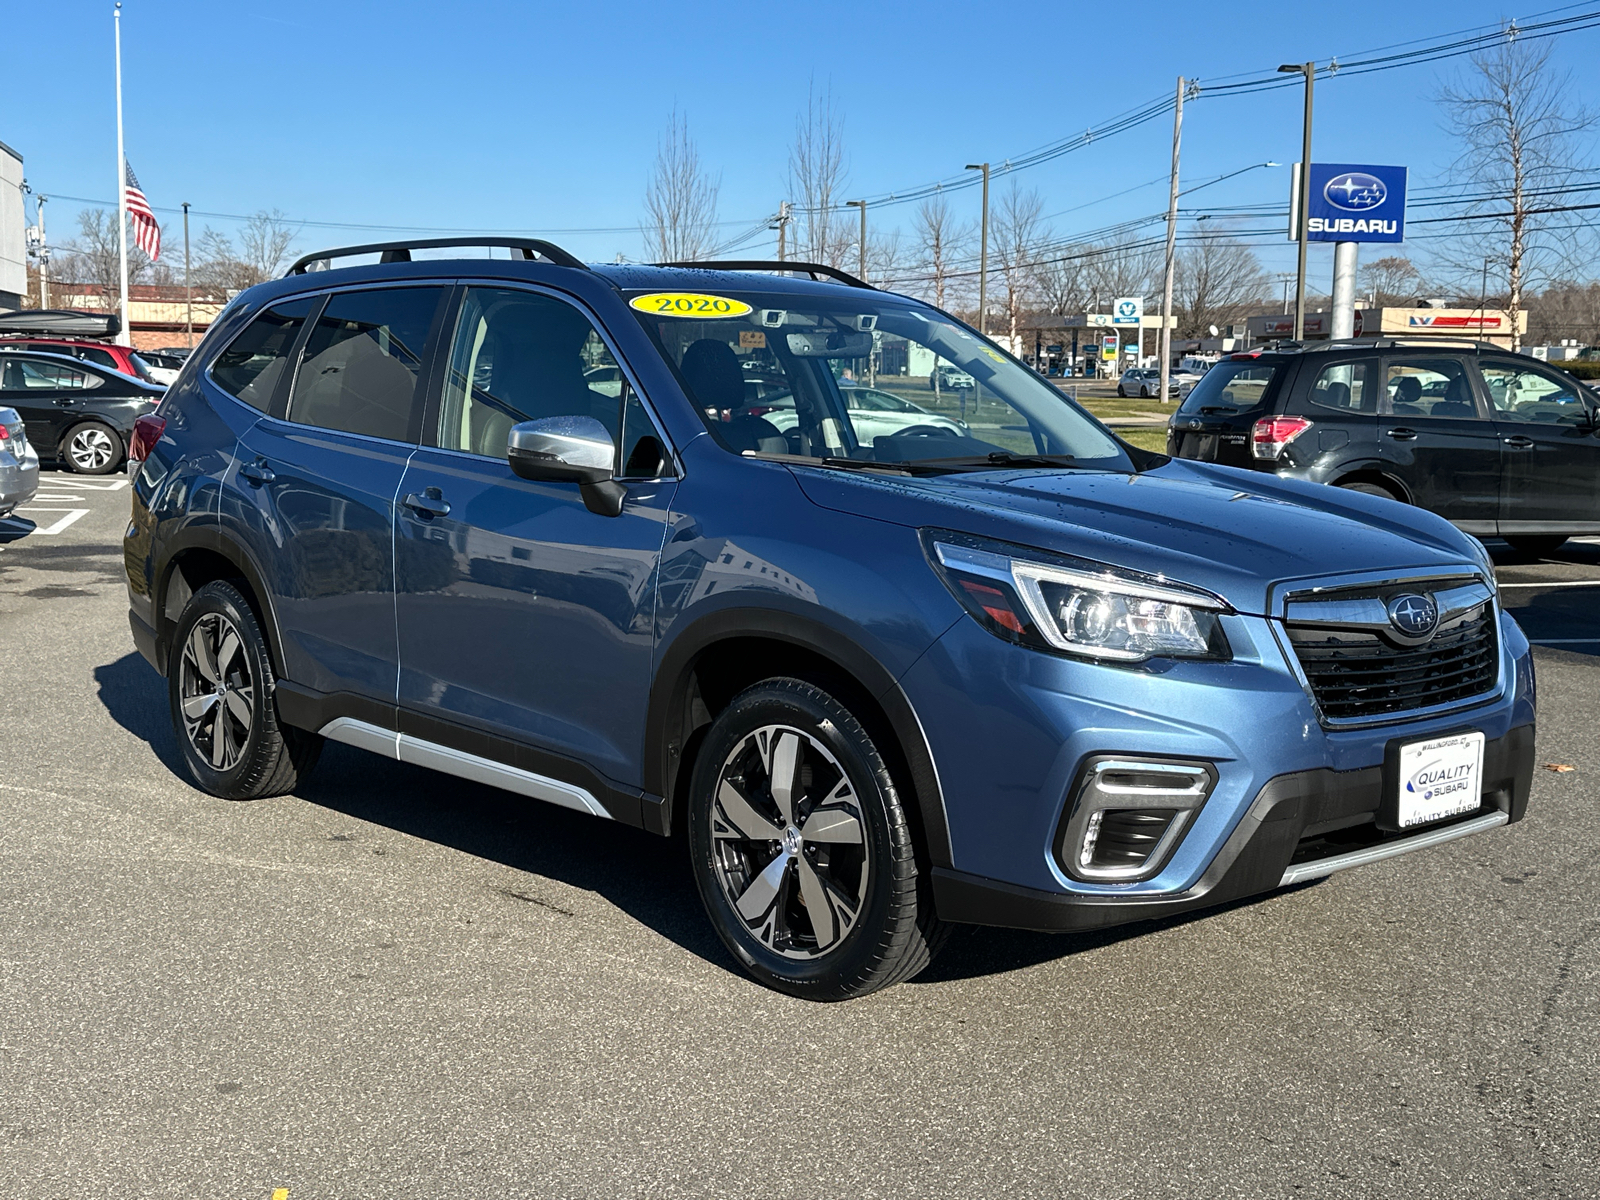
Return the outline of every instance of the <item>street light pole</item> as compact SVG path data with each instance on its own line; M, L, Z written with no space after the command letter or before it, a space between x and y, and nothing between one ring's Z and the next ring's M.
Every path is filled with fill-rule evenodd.
M847 207L857 207L860 211L860 228L858 252L858 266L859 276L863 282L868 282L867 273L867 202L863 200L846 202Z
M40 307L45 310L49 309L49 253L45 225L45 206L49 197L42 195L36 195L36 206L37 222L39 234L38 253L40 277Z
M980 170L982 174L982 204L980 249L979 333L987 335L986 293L987 275L987 250L990 164L986 162L980 164L967 164L965 170Z
M189 202L182 203L184 232L184 283L186 295L186 343L191 350L193 348L192 327L192 294L190 278L190 267Z
M1305 81L1302 152L1298 191L1298 203L1296 236L1298 241L1294 335L1296 341L1304 340L1305 284L1309 211L1309 185L1313 104L1313 86L1316 68L1314 62L1280 65L1278 71L1282 73L1302 73Z
M1185 81L1181 75L1177 81L1166 236L1163 299L1161 314L1162 323L1158 338L1160 360L1159 369L1159 394L1161 403L1166 403L1169 398L1171 329L1175 266L1175 237L1179 192L1179 168Z

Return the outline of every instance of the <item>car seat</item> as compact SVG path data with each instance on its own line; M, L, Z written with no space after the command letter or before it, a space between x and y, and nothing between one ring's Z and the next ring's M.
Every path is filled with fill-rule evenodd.
M724 342L708 338L695 341L685 352L680 368L695 400L702 409L729 413L727 420L718 423L716 431L724 443L737 452L790 453L790 441L770 421L739 411L745 407L744 377L733 350Z
M1344 410L1350 407L1350 386L1342 382L1335 382L1328 385L1324 390L1324 397L1321 402L1323 406Z
M1425 415L1419 405L1422 389L1420 381L1414 376L1404 376L1397 382L1391 408L1395 414Z
M1434 403L1429 416L1463 419L1471 419L1477 415L1470 391L1464 376L1457 376L1449 381L1442 399Z

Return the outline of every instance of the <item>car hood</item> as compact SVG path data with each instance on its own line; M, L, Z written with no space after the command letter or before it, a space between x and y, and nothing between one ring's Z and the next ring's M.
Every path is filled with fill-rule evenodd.
M802 491L819 506L913 527L941 527L1055 551L1204 588L1246 613L1264 615L1273 583L1358 572L1401 573L1459 568L1476 571L1481 561L1472 540L1440 517L1390 500L1258 472L1174 459L1159 467L1134 474L1085 471L1012 470L911 478L798 467L793 469Z

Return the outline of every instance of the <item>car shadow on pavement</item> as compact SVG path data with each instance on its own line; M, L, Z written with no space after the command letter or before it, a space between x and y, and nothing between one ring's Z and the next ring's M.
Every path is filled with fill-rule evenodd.
M694 884L683 839L671 840L329 741L315 770L294 795L321 808L500 864L529 877L525 883L493 888L499 900L565 910L559 894L540 896L539 879L552 880L599 896L648 928L704 960L743 975L710 926ZM939 983L1006 973L1137 938L1285 894L1277 892L1187 914L1105 930L1068 934L957 926L942 954L913 983ZM145 742L182 784L190 784L169 719L165 681L136 652L94 670L100 698L113 720Z

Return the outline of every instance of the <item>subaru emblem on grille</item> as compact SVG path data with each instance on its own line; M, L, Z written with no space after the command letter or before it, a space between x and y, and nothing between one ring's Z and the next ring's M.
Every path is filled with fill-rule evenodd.
M1437 607L1431 596L1406 593L1395 596L1387 603L1387 614L1390 622L1397 631L1408 638L1427 638L1435 631L1439 619Z

